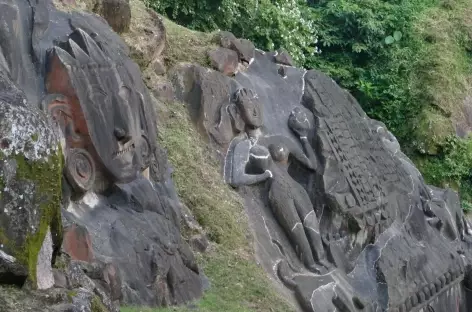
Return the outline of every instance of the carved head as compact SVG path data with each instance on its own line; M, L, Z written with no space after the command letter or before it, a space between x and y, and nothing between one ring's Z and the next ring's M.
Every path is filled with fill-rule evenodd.
M269 147L270 154L273 160L277 162L287 163L290 154L290 152L287 147L283 144L281 143L277 143L279 144L271 144Z
M266 147L258 145L254 145L250 150L249 159L250 164L254 167L262 171L269 170L272 161L270 152L269 151Z
M260 128L263 124L263 112L262 105L259 101L255 93L251 90L245 88L241 88L236 92L234 97L234 101L246 126L252 128Z
M295 107L289 115L288 124L291 129L298 134L306 136L308 132L311 129L311 125L306 112L299 107Z
M78 29L69 36L69 41L60 43L49 51L46 84L47 91L51 94L59 94L63 96L63 101L52 101L47 104L50 114L57 117L61 115L64 134L67 142L67 148L79 148L87 150L106 171L111 180L118 182L128 182L134 179L139 171L145 167L152 153L152 149L148 135L149 128L145 118L145 112L149 112L143 92L143 84L138 70L134 69L132 62L125 56L120 60L112 59L111 55L84 31Z

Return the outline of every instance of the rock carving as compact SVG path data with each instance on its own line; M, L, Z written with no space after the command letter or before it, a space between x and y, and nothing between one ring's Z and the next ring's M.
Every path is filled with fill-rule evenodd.
M272 174L268 171L257 174L248 174L246 168L249 157L251 147L258 145L266 147L275 143L284 143L287 152L294 157L308 168L313 169L313 165L300 148L289 139L283 136L273 135L267 136L262 133L263 119L263 111L260 103L255 93L249 89L238 89L234 96L235 107L230 112L235 124L240 126L244 125L244 132L233 140L229 148L225 166L225 175L228 183L234 186L255 184L265 180Z
M315 263L324 263L325 257L319 229L318 221L310 199L304 188L291 178L287 171L279 167L277 163L286 164L288 160L288 152L283 144L269 145L269 150L262 146L256 145L251 148L250 153L250 163L254 168L270 172L271 176L269 183L268 201L271 208L278 221L294 245L298 255L306 266L312 271L319 273L322 269Z
M180 202L172 182L166 156L157 143L156 114L151 96L143 81L139 66L130 57L130 49L103 19L96 15L74 11L64 12L56 9L52 0L0 0L0 300L8 311L89 311L97 309L97 297L107 311L118 312L118 304L159 306L185 303L201 296L203 290L200 272L190 247L180 236ZM121 14L129 8L128 1L107 1L102 13L125 32L130 22L112 14ZM29 299L22 295L20 303L5 297L4 284L23 286L29 282L33 289L55 287L44 292L35 292ZM119 3L126 5L118 12L111 9ZM12 292L22 293L19 288L11 288Z
M87 191L92 189L96 175L95 170L106 171L99 176L106 176L113 182L129 182L136 178L137 173L147 165L152 152L142 118L145 109L143 96L131 86L140 78L127 63L112 59L106 49L102 49L94 39L81 29L77 29L69 35L69 41L59 43L49 51L46 81L46 89L50 95L45 99L48 112L60 124L66 140L67 153L66 164L66 176L77 191Z
M421 311L472 311L470 260L472 256L470 224L461 209L459 197L454 191L427 185L418 170L402 151L398 142L382 123L369 118L351 94L341 88L329 77L315 70L308 71L284 65L290 63L290 57L258 52L245 70L230 78L214 71L205 71L197 65L180 69L174 82L180 90L192 90L177 95L204 116L220 116L219 121L196 124L207 130L218 151L226 151L223 161L225 181L236 189L243 198L256 241L258 256L266 270L292 292L303 310L311 312L326 311L385 311L406 312ZM228 33L222 33L221 46L234 50L235 37ZM214 102L210 92L217 81L225 93ZM318 270L323 259L328 270Z

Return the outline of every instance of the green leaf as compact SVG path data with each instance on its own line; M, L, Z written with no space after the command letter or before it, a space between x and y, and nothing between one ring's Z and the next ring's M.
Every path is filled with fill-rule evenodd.
M399 31L395 31L393 36L395 40L395 41L399 41L402 37L402 33Z
M357 53L359 53L363 51L365 51L369 48L364 44L360 43L358 43L357 42L352 45L352 50Z
M395 40L393 36L389 36L385 38L385 42L388 46L389 45L395 42Z

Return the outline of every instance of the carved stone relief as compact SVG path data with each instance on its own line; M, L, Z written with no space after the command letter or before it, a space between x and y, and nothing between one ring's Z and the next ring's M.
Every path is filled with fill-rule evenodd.
M233 78L221 78L229 94L220 97L219 105L208 105L207 85L219 76L214 72L206 73L197 66L180 70L178 74L186 89L202 96L189 102L185 91L180 97L189 104L189 109L201 110L199 114L211 116L219 115L220 119L203 125L217 151L222 150L223 173L225 181L238 190L244 200L256 238L258 253L264 267L294 295L304 311L467 311L472 308L466 297L469 292L461 282L467 274L468 257L471 251L469 225L462 212L457 194L426 185L418 170L402 152L396 139L383 124L369 118L354 98L327 76L315 70L306 71L278 62L273 53L256 50L254 59L244 72L237 73Z
M18 190L26 188L27 192L18 192L19 201L2 194L1 209L13 210L21 217L12 222L2 214L5 223L1 231L13 226L22 231L17 236L39 244L46 234L43 223L49 219L52 243L47 239L37 255L30 253L33 261L38 256L37 274L44 275L38 283L39 287L51 287L50 265L60 258L69 264L64 270L56 268L54 276L63 287L83 287L66 303L84 309L96 294L110 311L119 311L114 304L118 300L127 305L160 305L185 303L201 296L203 289L198 266L189 245L182 239L180 231L180 202L173 185L165 153L157 144L156 114L151 97L142 79L140 68L130 57L130 51L122 39L97 15L74 11L68 12L57 10L51 0L0 0L0 102L7 131L0 140L0 149L3 154L8 148L19 155L18 143L6 136L16 135L21 145L25 145L25 166L37 159L30 154L39 153L56 157L49 176L46 170L40 172L40 181L30 176L36 169L27 167L23 183L15 185ZM7 268L7 276L15 276L15 285L22 286L32 266L4 266L5 259L11 262L10 250L0 252L0 267ZM91 267L98 264L109 271L98 273L85 270L93 277L87 278L81 267ZM62 235L61 219L67 232L77 226L84 235ZM0 172L15 176L16 163L7 163ZM70 247L82 243L86 242L87 257ZM17 107L21 108L14 118L8 117ZM38 311L48 311L57 307L38 307ZM0 246L6 245L5 239L0 237ZM71 271L75 280L69 282ZM52 203L47 202L50 191ZM94 281L100 274L102 280ZM57 146L61 142L62 152ZM36 247L26 249L36 251Z

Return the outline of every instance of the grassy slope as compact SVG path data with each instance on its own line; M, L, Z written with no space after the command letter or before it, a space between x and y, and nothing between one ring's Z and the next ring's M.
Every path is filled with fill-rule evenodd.
M472 141L470 137L460 141L461 149L451 149L455 144L444 144L451 141L451 137L456 133L452 123L461 124L466 120L462 109L463 104L472 94L472 7L469 0L439 0L439 5L430 8L422 13L415 26L415 35L421 43L420 61L415 68L411 81L411 87L427 104L419 119L416 131L417 136L416 147L425 153L411 156L428 183L443 187L451 187L460 192L463 200L464 209L470 205L472 185L467 178L470 174L471 163L469 161L472 156ZM427 154L438 154L432 156Z
M435 153L436 145L442 143L446 137L454 133L451 118L455 123L464 119L461 107L472 86L469 80L472 75L471 66L471 56L468 49L472 48L472 8L469 0L449 0L440 2L440 5L425 10L419 18L415 26L415 35L422 41L420 61L412 77L412 87L428 105L427 109L423 112L421 120L418 126L419 141L424 143L423 150Z
M168 117L165 125L160 130L160 143L168 149L168 156L175 169L173 178L182 200L194 213L196 217L216 243L212 244L210 252L198 256L200 263L211 282L211 289L204 295L203 299L196 303L197 308L191 311L235 311L291 311L290 307L273 290L263 270L256 264L252 254L252 248L247 237L248 227L245 213L238 197L223 181L218 171L218 163L210 157L205 148L205 143L195 131L191 123L184 106L178 103L166 104L171 112ZM123 308L121 312L154 311L184 311L191 310L186 307L149 310L141 308Z
M220 173L218 161L212 158L205 141L194 129L184 105L179 103L165 103L160 110L159 141L167 149L169 160L174 168L173 178L182 202L186 204L206 231L212 241L209 253L197 255L200 264L211 283L211 288L200 301L196 302L192 308L182 307L175 307L159 309L152 309L136 307L122 307L121 312L209 311L246 312L253 311L263 312L290 311L294 310L288 304L273 288L264 270L256 264L249 232L247 218L239 196L224 183ZM164 55L165 64L170 67L181 62L208 64L206 53L212 46L212 34L206 34L189 30L168 20L164 20L167 31L167 45ZM142 5L140 1L132 0L132 5Z

